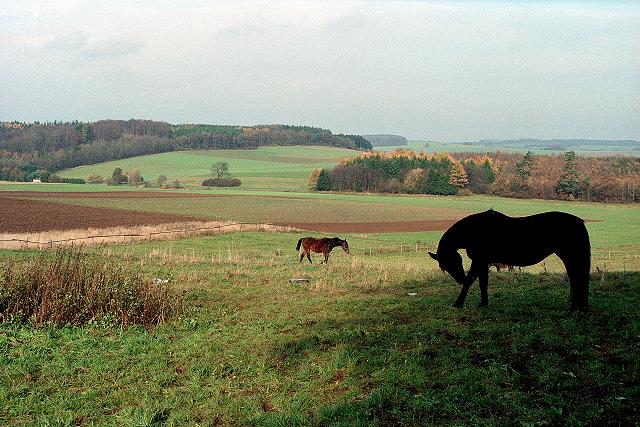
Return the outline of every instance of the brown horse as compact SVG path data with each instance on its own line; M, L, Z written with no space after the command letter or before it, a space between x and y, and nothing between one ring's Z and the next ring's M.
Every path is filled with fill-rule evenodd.
M318 253L322 253L324 256L323 262L327 265L329 256L332 249L339 246L343 249L345 253L349 254L349 247L347 241L337 238L339 237L329 238L321 238L319 239L311 237L300 238L295 249L299 251L302 245L303 250L300 256L300 263L306 255L310 263L312 263L310 256L311 251Z

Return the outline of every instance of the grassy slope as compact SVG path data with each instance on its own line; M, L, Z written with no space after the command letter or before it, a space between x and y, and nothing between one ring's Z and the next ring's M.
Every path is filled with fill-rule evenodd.
M60 172L60 176L85 178L90 175L97 174L106 178L111 176L114 168L119 167L125 171L138 169L146 180L156 179L160 175L165 175L171 181L177 179L194 185L211 176L211 166L219 161L228 162L232 176L240 178L243 183L243 188L252 189L277 189L300 190L306 189L306 180L311 170L317 167L331 167L342 158L357 155L355 151L331 147L295 147L262 147L256 150L181 151L136 157L93 165L78 167Z
M169 286L187 291L188 311L183 318L148 332L135 328L121 330L104 325L81 328L51 328L40 330L13 324L0 324L0 421L5 423L149 425L164 422L168 425L223 424L258 425L408 425L549 423L554 424L634 424L640 421L637 404L640 354L636 343L640 332L640 274L609 274L602 283L594 281L591 294L592 312L588 318L566 314L568 291L562 275L491 274L490 308L477 310L478 291L474 288L464 309L451 309L458 287L446 276L434 271L422 254L333 254L329 266L298 264L293 247L295 234L242 234L114 247L111 257L152 277L170 278ZM292 277L309 279L309 283L294 286L287 281Z

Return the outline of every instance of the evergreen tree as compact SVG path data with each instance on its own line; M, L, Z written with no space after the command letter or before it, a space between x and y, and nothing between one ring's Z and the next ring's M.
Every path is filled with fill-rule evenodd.
M94 141L95 137L94 133L93 128L91 125L87 124L82 127L82 136L85 143L90 144Z
M495 172L494 174L493 168L489 160L487 160L483 163L482 168L485 174L487 180L489 184L491 184L495 181L496 177Z
M579 196L578 191L580 184L579 174L577 170L575 151L569 151L564 154L565 163L562 169L562 174L556 186L556 191L561 198L573 198Z
M317 180L315 189L318 191L330 191L331 189L331 177L329 173L324 169L322 169L319 174Z
M516 163L516 174L519 179L524 186L527 184L532 174L533 166L533 156L531 152L532 151L528 151L520 161Z

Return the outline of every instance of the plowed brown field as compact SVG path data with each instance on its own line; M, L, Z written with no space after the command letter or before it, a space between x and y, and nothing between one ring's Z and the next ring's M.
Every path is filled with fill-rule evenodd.
M59 202L65 199L178 199L227 197L223 195L157 191L141 192L118 191L112 192L51 192L29 191L5 191L0 194L0 232L9 233L21 233L92 228L125 227L129 226L150 225L199 220L203 219L186 216L163 213L145 212L64 204ZM447 230L457 219L400 221L336 222L278 222L282 225L312 231L328 233L365 233L434 231ZM33 200L39 198L57 198L56 204L48 201ZM256 198L274 198L271 196L252 196Z
M149 225L198 220L191 217L158 213L137 212L122 210L69 205L31 200L25 200L12 197L6 197L0 193L0 232L9 233L19 233L38 232L52 230L65 230L91 228L103 228L121 226L130 226Z

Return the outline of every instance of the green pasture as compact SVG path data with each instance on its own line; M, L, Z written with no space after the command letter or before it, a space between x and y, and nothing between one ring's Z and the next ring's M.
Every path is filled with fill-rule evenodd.
M308 174L315 168L332 168L340 159L357 155L357 151L332 147L271 146L273 147L261 147L255 150L195 150L164 153L137 157L68 169L59 173L62 177L86 178L91 175L100 175L108 179L117 166L126 171L138 169L146 180L153 180L164 174L170 181L179 180L188 184L199 185L203 180L212 176L211 166L217 162L227 162L231 176L241 179L243 188L254 189L306 190Z
M591 278L591 314L568 313L568 287L562 274L490 273L490 307L478 310L479 292L474 286L463 310L450 307L460 288L422 251L381 251L389 243L369 236L350 236L351 255L335 249L327 266L299 262L294 248L298 233L241 233L113 246L90 250L151 278L169 279L166 286L185 294L185 314L151 330L134 327L122 329L101 320L90 326L33 328L19 323L0 323L0 425L169 425L344 426L434 425L632 425L639 423L640 371L638 340L640 336L640 273L611 273ZM33 251L1 251L3 265L36 256ZM309 281L292 285L293 278Z

